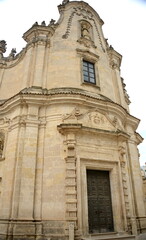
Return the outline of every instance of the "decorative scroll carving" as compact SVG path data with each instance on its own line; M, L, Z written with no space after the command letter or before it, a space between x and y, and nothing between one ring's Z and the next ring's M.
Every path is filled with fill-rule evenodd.
M120 130L124 131L124 127L122 122L115 116L114 115L113 120L112 122L115 127Z
M63 39L67 39L70 33L71 26L72 24L72 20L75 14L75 12L72 12L70 16L67 24L67 28L65 33L62 37Z
M70 33L72 24L72 21L75 14L78 16L80 16L87 20L89 20L93 21L95 28L97 32L99 38L99 42L103 51L105 52L105 51L101 38L100 33L98 29L97 25L94 19L94 15L87 9L87 4L85 3L81 3L81 6L77 7L75 7L74 6L73 11L70 16L68 20L66 32L65 33L62 37L62 38L67 39ZM86 44L87 47L89 47L89 42L88 44L86 40L83 41L83 39L82 37L82 41L78 40L81 43ZM87 37L87 28L86 30L86 34L84 33L82 34L86 35L86 39L84 36L84 39L89 40ZM101 22L102 24L102 20L99 18ZM94 46L92 42L93 48Z
M81 112L80 114L80 110L77 106L70 114L67 114L63 116L63 121L68 120L77 120L79 116L82 116Z
M125 167L125 160L124 156L126 153L125 147L122 145L120 146L119 147L119 156L120 162L122 167Z
M96 112L92 111L94 112L88 113L88 115L89 119L92 125L93 126L94 126L100 129L104 129L108 130L113 129L113 127L111 123L107 118L106 116L100 113L95 111Z
M82 16L84 19L88 19L93 20L94 16L86 7L88 6L86 4L82 3L82 5L78 7L74 7L74 9L76 13L78 16Z

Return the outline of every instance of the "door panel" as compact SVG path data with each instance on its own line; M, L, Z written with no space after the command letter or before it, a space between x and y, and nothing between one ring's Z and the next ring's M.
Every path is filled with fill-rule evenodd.
M110 184L109 177L109 173L110 172L106 171L87 170L87 182L88 202L88 212L89 228L89 232L92 233L99 233L110 232L114 231L113 222L112 206L111 199Z

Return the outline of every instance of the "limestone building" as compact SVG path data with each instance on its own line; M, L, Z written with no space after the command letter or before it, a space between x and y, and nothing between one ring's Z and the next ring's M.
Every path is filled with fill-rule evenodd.
M123 80L120 75L120 68L122 56L109 45L103 34L102 29L103 22L93 8L83 1L64 1L58 7L60 14L58 22L51 20L48 26L44 22L40 25L36 22L23 36L27 46L16 56L14 48L8 57L3 57L6 50L6 43L3 39L0 43L0 239L17 239L60 240L87 239L95 237L97 239L137 239L134 237L146 228L144 199L137 146L143 140L136 130L140 120L129 114L129 100Z

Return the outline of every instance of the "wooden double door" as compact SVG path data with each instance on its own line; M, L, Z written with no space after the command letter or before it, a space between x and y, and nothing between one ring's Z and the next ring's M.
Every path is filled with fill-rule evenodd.
M89 233L99 233L112 232L114 231L113 220L112 205L111 198L110 183L109 176L109 172L107 171L87 170L87 182L88 202L88 213L89 229Z

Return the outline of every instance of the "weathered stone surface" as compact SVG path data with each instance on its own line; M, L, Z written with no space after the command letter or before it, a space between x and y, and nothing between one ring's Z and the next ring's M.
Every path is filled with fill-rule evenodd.
M27 44L20 54L6 58L1 55L0 64L0 180L0 239L17 240L23 239L56 240L91 239L92 232L90 232L88 210L87 170L102 171L108 171L111 191L111 205L113 218L114 232L118 234L124 233L128 240L146 228L146 217L139 162L139 154L136 146L143 140L136 130L139 123L138 119L129 114L129 102L124 82L120 75L120 68L122 56L111 47L104 38L102 31L103 22L95 11L86 3L82 1L63 1L59 8L61 18L57 24L52 19L48 27L43 21L40 26L37 22L23 36ZM83 71L83 60L92 64L94 71ZM93 232L99 233L98 238L102 238L101 234L108 230L103 226L99 229L99 220L96 228ZM91 80L94 74L94 83L84 80L83 75L87 72L91 72ZM106 232L106 239L110 238L110 233ZM109 205L109 201L104 206L104 210ZM103 184L102 189L107 188ZM105 220L109 221L108 215ZM101 223L104 218L100 217ZM92 193L93 197L95 188Z

